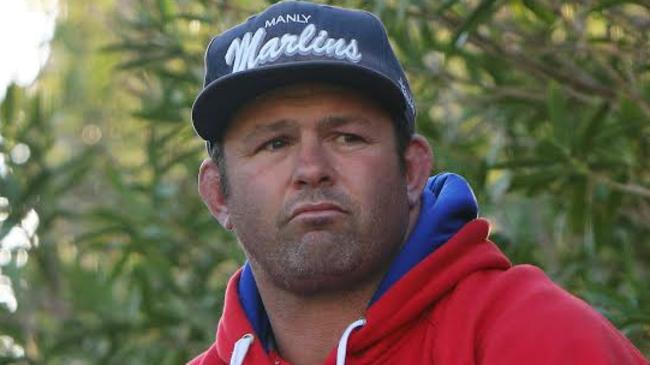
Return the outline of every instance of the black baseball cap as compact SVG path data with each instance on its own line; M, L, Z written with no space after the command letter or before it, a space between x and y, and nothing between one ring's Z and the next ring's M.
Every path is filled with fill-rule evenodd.
M395 113L400 121L406 123L409 131L413 131L416 111L410 88L402 68L391 47L383 24L376 16L368 12L298 1L284 1L271 6L257 15L213 38L208 46L205 56L205 78L203 88L196 99L192 108L193 125L197 134L208 142L209 149L212 141L219 139L233 113L246 102L265 92L281 86L305 82L320 82L337 84L354 88L375 99Z

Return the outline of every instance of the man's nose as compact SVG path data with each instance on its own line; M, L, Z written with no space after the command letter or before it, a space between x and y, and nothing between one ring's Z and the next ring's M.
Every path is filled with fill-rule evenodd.
M308 187L313 188L331 185L334 181L334 170L332 165L326 148L321 141L311 140L306 140L301 142L299 147L296 152L296 157L292 180L294 186L299 189L303 189Z

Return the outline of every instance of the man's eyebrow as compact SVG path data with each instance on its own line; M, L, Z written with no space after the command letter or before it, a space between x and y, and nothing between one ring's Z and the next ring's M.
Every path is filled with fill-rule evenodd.
M258 135L275 132L282 130L285 130L295 123L295 121L288 119L281 119L268 124L261 125L259 124L254 126L253 130L249 133L245 135L244 140L248 140L257 137Z
M279 119L279 120L266 124L259 124L254 126L253 130L244 136L244 141L256 138L261 135L286 130L295 127L298 121L291 119ZM323 118L318 121L318 130L325 130L355 123L360 123L364 124L368 123L368 120L362 116L352 115L330 115Z
M354 115L330 115L323 118L318 122L318 128L322 130L322 129L326 129L338 127L345 125L356 123L366 124L370 121L362 116Z

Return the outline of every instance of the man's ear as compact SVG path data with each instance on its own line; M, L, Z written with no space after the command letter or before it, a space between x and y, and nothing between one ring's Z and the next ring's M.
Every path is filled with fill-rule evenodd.
M405 163L405 176L407 184L407 191L409 206L414 207L419 201L423 189L431 172L433 164L433 159L431 147L426 139L420 135L414 135L411 139L405 151L404 159Z
M221 177L217 165L210 159L205 159L202 163L200 167L198 179L199 192L204 202L212 214L224 228L231 230L233 226L230 219L230 214L227 206L225 197L222 192L221 185Z

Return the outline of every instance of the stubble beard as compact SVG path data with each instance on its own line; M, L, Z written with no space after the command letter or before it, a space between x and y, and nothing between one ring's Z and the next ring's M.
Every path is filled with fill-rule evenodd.
M271 224L260 212L255 212L256 208L254 204L248 204L241 207L244 211L237 209L233 214L247 229L237 229L237 234L256 275L264 275L278 288L302 296L310 296L327 293L349 291L380 279L404 239L408 222L408 206L399 206L407 200L393 192L369 209L392 209L394 214L368 212L364 215L360 208L342 193L329 190L316 190L296 199L302 201L320 201L324 200L340 204L346 211L344 216L314 220L299 224L287 221L288 209L283 209L277 220Z
M344 291L359 283L352 277L356 271L366 266L367 255L363 254L364 248L370 249L371 243L363 238L365 232L360 232L354 218L347 216L344 227L337 227L333 222L324 222L318 227L307 227L312 230L280 235L279 240L280 249L275 257L269 257L265 266L270 269L270 273L276 283L286 290L305 295L310 295L326 291ZM374 267L370 271L377 271Z

